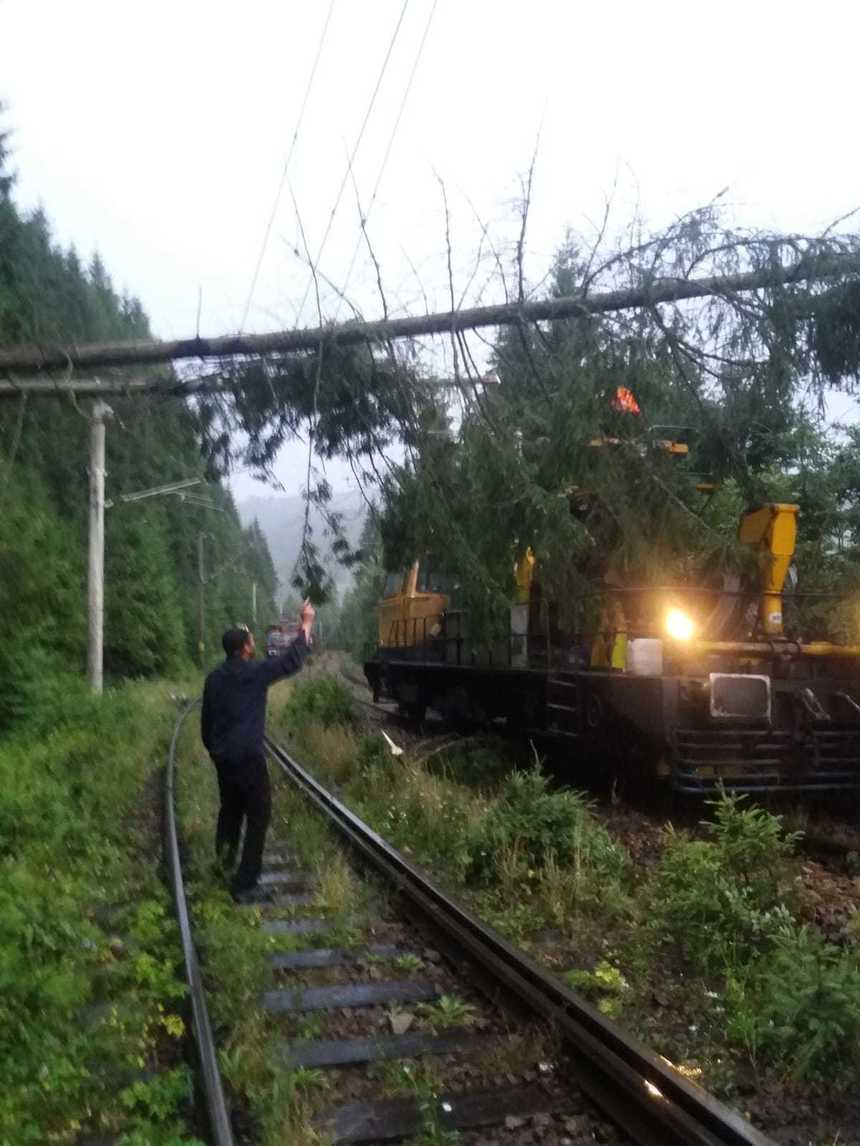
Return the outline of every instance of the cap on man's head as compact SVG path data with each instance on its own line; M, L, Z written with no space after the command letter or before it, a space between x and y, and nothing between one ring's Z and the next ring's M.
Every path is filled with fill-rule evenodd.
M226 655L228 658L237 655L245 645L250 635L250 631L246 625L238 625L226 631L222 637L222 645Z

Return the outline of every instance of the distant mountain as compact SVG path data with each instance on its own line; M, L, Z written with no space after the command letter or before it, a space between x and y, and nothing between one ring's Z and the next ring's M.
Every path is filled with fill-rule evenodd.
M302 497L272 494L264 497L254 497L238 502L237 507L242 523L248 526L256 517L267 540L283 595L288 591L301 544L305 510L305 504ZM352 547L358 544L366 513L366 506L359 490L336 492L330 504L332 511L342 514L345 536ZM324 525L319 515L312 507L311 520L314 538L324 562L340 592L349 584L351 572L332 558L329 548L331 539L326 536Z

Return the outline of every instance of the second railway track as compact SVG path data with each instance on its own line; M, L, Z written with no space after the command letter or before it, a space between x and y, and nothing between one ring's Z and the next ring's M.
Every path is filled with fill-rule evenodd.
M268 932L293 936L295 950L271 956L270 985L259 1002L286 1030L278 1055L287 1067L330 1072L338 1080L313 1123L323 1143L391 1142L417 1136L429 1118L441 1134L459 1130L464 1142L521 1141L680 1144L767 1146L771 1139L630 1037L453 900L310 775L283 747L268 739L266 748L285 781L295 787L349 848L356 863L391 893L386 917L373 927L374 935L336 946L327 941L327 920L306 914L313 904L312 886L320 873L296 870L290 838L270 845L259 905ZM166 792L168 851L188 976L200 1070L213 1144L227 1146L253 1139L235 1134L207 1011L205 976L198 965L180 858L180 832L175 805L177 727L168 759ZM431 1094L393 1098L374 1095L374 1064L422 1059L436 1061L440 1083ZM552 1061L534 1061L535 1046L554 1046ZM312 1032L297 1018L323 1015ZM422 1013L428 1018L423 1029L414 1019Z

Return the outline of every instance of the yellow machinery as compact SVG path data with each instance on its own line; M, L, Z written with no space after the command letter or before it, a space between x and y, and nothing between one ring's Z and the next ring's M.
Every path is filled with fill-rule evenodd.
M783 621L783 589L796 545L798 505L784 503L767 503L745 513L740 521L739 536L742 542L759 547L760 596L759 619L762 641L723 641L695 640L696 651L713 654L734 654L753 657L769 657L778 649L783 655L842 659L860 657L860 645L840 645L828 641L796 642L785 637Z
M760 565L761 587L760 621L763 633L770 637L783 637L783 623L782 592L796 544L798 506L793 504L771 503L745 513L740 521L739 537L743 543L760 546Z
M528 604L530 598L536 561L532 549L528 546L524 555L514 563L515 601L516 605Z
M782 593L796 545L798 505L782 503L768 503L744 513L739 526L740 541L759 548L760 591L759 616L761 635L769 641L784 641ZM590 668L625 671L628 651L628 623L623 605L623 594L614 594L609 589L590 646ZM688 642L699 652L734 652L751 655L770 654L774 649L770 643L695 640L696 627L681 610L671 609L667 615L669 619L666 635L673 641ZM528 601L535 573L535 557L530 547L514 566L517 605ZM836 646L823 641L801 646L806 655L858 655L858 650L852 646ZM590 444L605 444L606 438Z
M378 639L380 648L398 648L419 646L439 636L443 616L448 608L449 596L442 589L447 587L447 579L434 574L428 562L415 562L402 573L388 575L378 613Z

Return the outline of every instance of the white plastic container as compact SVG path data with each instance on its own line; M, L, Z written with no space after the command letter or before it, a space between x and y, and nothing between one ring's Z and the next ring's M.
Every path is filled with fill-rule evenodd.
M661 675L663 671L663 641L655 638L636 638L629 641L627 661L628 672L634 675Z

